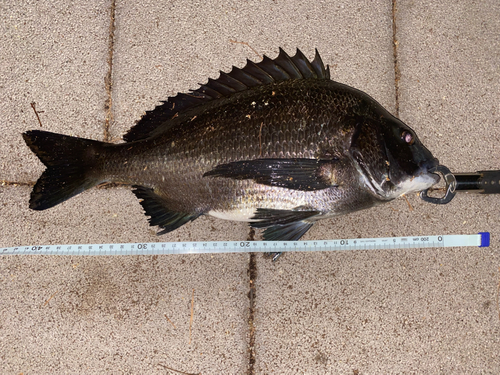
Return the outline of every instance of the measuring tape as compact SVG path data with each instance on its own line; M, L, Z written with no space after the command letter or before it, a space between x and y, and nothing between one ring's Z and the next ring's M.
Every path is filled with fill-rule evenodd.
M0 255L66 255L89 256L148 255L183 254L228 253L267 252L312 251L373 250L442 247L475 246L480 247L488 247L490 243L490 232L481 232L473 235L446 235L411 237L361 238L351 239L301 241L222 241L200 242L169 242L147 243L96 244L47 245L41 246L27 246L0 248Z

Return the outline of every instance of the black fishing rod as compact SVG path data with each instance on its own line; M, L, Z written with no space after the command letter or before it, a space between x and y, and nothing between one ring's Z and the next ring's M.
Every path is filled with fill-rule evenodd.
M444 196L440 198L432 197L427 194L436 189L430 188L420 192L420 198L427 202L435 204L447 204L453 199L457 192L473 192L481 194L500 194L500 170L479 171L474 173L453 173L446 167L440 164L435 170L435 172L441 173L446 184L446 192Z

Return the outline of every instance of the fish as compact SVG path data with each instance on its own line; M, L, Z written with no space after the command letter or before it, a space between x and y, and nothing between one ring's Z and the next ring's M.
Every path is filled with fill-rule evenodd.
M403 195L424 190L437 183L441 177L434 172L439 162L421 142L415 132L366 93L331 79L329 66L324 64L317 50L311 61L298 48L295 56L289 56L281 47L275 60L266 56L258 63L248 60L243 68L233 67L229 74L221 71L218 79L209 79L197 89L171 97L147 113L124 135L122 143L109 143L38 130L22 133L26 144L46 167L31 191L29 207L34 210L46 210L86 190L103 183L118 183L131 185L152 226L159 226L158 234L168 233L203 215L229 220L248 222L251 227L263 229L263 240L299 240L316 221L365 209L390 201Z

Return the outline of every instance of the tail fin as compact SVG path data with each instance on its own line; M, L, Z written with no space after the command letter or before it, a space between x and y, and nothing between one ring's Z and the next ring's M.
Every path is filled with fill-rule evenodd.
M36 210L44 210L52 207L102 182L96 173L95 166L98 155L104 144L103 142L74 137L43 131L33 130L22 134L25 142L47 168L36 183L31 194L30 208Z

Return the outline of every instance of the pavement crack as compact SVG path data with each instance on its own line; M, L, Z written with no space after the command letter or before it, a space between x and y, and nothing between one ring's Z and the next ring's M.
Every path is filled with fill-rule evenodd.
M398 56L398 47L399 43L397 39L397 25L396 21L397 15L396 17L397 11L397 3L396 5L397 0L392 0L392 30L393 52L394 69L395 79L395 112L396 117L399 117L399 101L400 93L399 84L401 75L400 72Z
M249 280L249 290L248 294L249 304L248 327L249 331L248 354L248 366L247 375L255 375L255 306L255 293L256 289L255 285L257 276L256 255L255 253L250 253L248 269L247 271ZM248 239L248 241L254 241L255 233L255 229L251 227Z
M105 77L105 86L107 97L105 103L105 119L103 139L106 143L110 141L110 129L111 123L113 119L112 110L112 83L113 61L114 44L115 34L115 20L116 0L111 0L110 15L110 19L108 39L108 59L107 57L108 70Z

